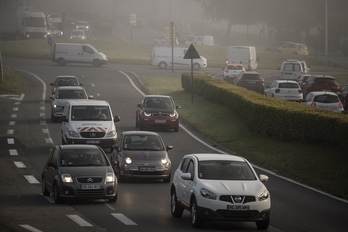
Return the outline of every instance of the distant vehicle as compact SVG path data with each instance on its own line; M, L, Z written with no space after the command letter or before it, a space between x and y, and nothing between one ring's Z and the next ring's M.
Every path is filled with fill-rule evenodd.
M244 68L248 71L252 71L257 69L258 65L258 60L255 47L247 46L229 46L227 52L226 60L226 64L242 64Z
M188 45L192 44L197 45L203 45L214 46L214 37L211 35L197 34L194 34L186 36L186 39L185 44Z
M339 113L343 113L344 111L344 107L340 100L338 95L337 94L333 92L319 91L316 91L308 93L303 102L303 104L321 109L327 110Z
M60 203L65 199L77 199L81 200L92 199L104 199L110 202L116 202L118 195L118 182L108 158L104 151L99 147L95 145L56 145L50 149L47 160L42 172L42 195L46 196L53 195L54 203Z
M191 226L196 227L200 227L204 226L205 221L250 221L255 222L258 230L265 230L269 227L271 210L271 196L264 183L268 181L268 176L262 174L258 176L250 163L244 158L227 154L195 153L185 155L178 166L174 173L170 191L171 212L172 216L178 218L182 217L184 210L188 210L190 213Z
M71 32L70 39L76 39L83 40L87 39L86 35L84 30L74 30Z
M264 91L265 95L270 97L287 100L288 101L293 101L302 102L303 98L303 94L301 88L297 82L292 80L274 80L270 87L267 86Z
M63 35L62 15L60 14L50 14L47 16L48 34L54 37L56 37L61 38Z
M311 75L308 79L301 87L303 91L304 97L310 92L319 91L333 92L337 94L340 94L340 87L336 80L333 76L327 75Z
M245 72L240 76L240 78L235 78L234 83L238 86L243 87L249 90L251 90L261 94L264 94L265 81L264 80L260 74L260 73L253 71Z
M191 59L184 59L184 57L188 49L189 48L183 47L174 47L173 50L173 57L172 54L172 46L160 47L155 46L152 51L151 62L152 66L157 66L161 69L165 69L169 66L172 65L172 61L173 59L174 67L191 67ZM196 70L202 69L207 67L207 60L205 57L201 56L199 57L201 58L193 59L193 69Z
M136 116L136 126L139 130L143 130L151 128L173 129L176 133L179 129L179 115L177 109L181 108L180 106L175 104L174 100L170 96L160 95L145 95L142 100L142 102L137 105Z
M275 52L291 54L296 55L300 55L307 56L308 54L308 50L306 45L305 44L297 43L286 41L279 41L266 48L266 51L271 51Z
M92 95L88 96L86 91L85 90L82 86L59 86L61 87L57 87L57 89L54 94L50 96L51 102L51 119L54 123L55 122L59 119L60 119L63 113L63 108L66 103L69 99L92 99L93 97Z
M243 66L244 65L238 64L227 64L224 70L224 80L232 84L234 79L239 77L240 76L246 71Z
M171 150L173 147L169 145L167 147L159 134L155 132L145 131L124 131L121 135L118 143L112 154L110 159L114 166L114 169L120 182L126 179L134 178L147 179L163 179L163 182L168 183L171 179L171 161L168 154L168 150Z
M22 19L23 25L23 33L24 37L29 38L44 38L46 37L48 33L47 28L46 16L43 12L37 11L25 11Z
M63 66L69 63L85 63L94 65L95 67L99 67L102 65L107 64L108 60L105 54L100 52L90 44L63 43L55 43L53 47L53 51L52 60L53 62L57 62L58 65Z
M57 87L62 86L83 86L83 84L79 82L78 78L76 76L70 75L61 75L57 76L55 81L52 83L50 83L50 86L52 86L52 95L54 94L57 88Z
M81 30L88 31L90 30L90 26L89 26L88 22L84 21L77 21L75 24L76 30Z
M289 59L285 61L284 60L280 68L280 79L291 80L295 80L302 75L305 74L303 63L297 60L291 59Z

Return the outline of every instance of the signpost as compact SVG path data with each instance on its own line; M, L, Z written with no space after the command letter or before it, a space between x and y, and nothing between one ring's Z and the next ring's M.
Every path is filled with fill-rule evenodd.
M130 19L129 24L130 22L131 36L131 45L132 43L133 31L133 27L136 27L136 14L130 14Z
M50 47L51 55L52 57L52 50L53 40L52 36L48 36L47 39L48 44Z
M200 57L200 56L197 51L193 45L194 44L191 44L188 49L184 57L184 59L191 59L191 100L193 103L193 90L194 92L193 83L193 59L201 58Z

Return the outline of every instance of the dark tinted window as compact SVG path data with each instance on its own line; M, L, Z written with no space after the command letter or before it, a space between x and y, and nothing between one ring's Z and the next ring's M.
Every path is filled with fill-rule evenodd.
M258 74L244 74L241 78L241 80L257 80L261 79L261 76Z
M314 82L319 83L325 82L326 83L332 83L333 84L337 82L333 79L329 78L322 77L324 78L316 78L315 77Z
M299 88L298 84L294 83L279 83L279 88L295 88L295 89Z
M314 99L314 102L327 103L335 103L339 102L339 100L338 96L332 95L318 95L320 96L316 96Z

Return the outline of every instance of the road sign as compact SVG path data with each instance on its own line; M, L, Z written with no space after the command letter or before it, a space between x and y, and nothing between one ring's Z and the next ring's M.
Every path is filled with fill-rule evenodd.
M193 45L194 44L191 44L188 49L184 57L184 59L195 59L200 58L200 56L197 51Z

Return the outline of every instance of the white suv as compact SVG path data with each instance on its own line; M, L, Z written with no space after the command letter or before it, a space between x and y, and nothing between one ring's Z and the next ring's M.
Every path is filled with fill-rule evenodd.
M280 79L295 80L300 76L303 74L305 74L304 65L303 67L303 62L296 60L287 60L283 62L280 69Z
M199 227L203 226L205 220L245 221L255 221L258 229L267 229L269 225L270 217L271 202L270 193L262 182L266 182L269 178L262 174L258 177L255 171L249 162L244 158L227 154L216 154L207 153L203 154L189 154L184 156L177 169L174 174L171 187L171 212L173 217L182 217L184 209L191 212L191 223L193 227Z

